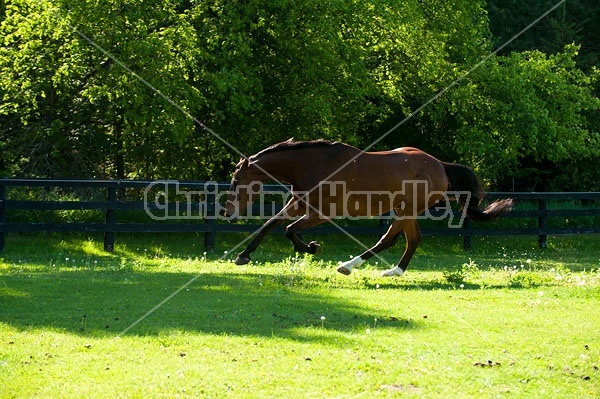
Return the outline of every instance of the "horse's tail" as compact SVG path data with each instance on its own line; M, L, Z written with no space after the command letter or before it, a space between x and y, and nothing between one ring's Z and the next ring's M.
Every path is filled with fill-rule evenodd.
M485 193L475 173L468 167L458 164L453 164L442 162L449 181L449 186L448 190L450 194L456 193L456 198L468 217L474 221L491 221L510 211L513 205L513 199L504 199L495 201L490 204L483 210L479 209L479 205L485 195ZM470 192L470 197L465 193Z

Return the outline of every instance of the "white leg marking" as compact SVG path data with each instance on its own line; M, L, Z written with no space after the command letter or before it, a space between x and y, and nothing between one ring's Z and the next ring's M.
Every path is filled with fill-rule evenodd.
M399 267L397 266L395 267L384 272L383 272L382 276L387 276L385 277L394 276L399 276L403 275L404 271Z
M337 271L343 274L348 275L351 273L353 268L362 265L365 261L359 256L357 256L352 259L346 262L339 262L339 266L337 269Z

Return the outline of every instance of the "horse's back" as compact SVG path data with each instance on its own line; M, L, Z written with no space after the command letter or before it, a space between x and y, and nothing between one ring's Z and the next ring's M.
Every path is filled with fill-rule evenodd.
M391 150L376 152L372 153L375 154L389 155L396 154L403 154L409 156L414 156L423 155L428 156L433 158L434 157L424 151L414 147L400 147Z
M412 147L402 147L391 150L371 153L374 157L379 159L378 163L381 168L379 170L387 170L390 177L394 179L397 184L404 181L426 181L432 190L441 191L445 191L447 187L447 179L443 163L439 160L425 151Z
M391 150L393 152L400 152L409 154L414 153L423 153L425 152L417 148L411 147L401 147Z
M430 154L417 148L411 147L402 147L391 150L369 153L381 159L385 159L390 162L397 165L399 163L405 168L409 167L414 168L417 170L428 169L433 168L443 173L443 166L442 162Z

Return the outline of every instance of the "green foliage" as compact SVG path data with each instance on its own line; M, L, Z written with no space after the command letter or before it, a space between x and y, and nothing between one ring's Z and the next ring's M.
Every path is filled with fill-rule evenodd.
M0 6L0 175L25 176L207 179L226 180L240 153L250 154L286 138L341 140L360 147L368 146L483 59L503 40L544 12L542 1L531 12L511 10L505 3L479 0L380 2L365 0L342 2L312 0L303 2L254 0L246 2L198 1L86 1L10 0ZM596 93L598 71L592 67L594 51L590 49L589 17L576 22L583 6L596 10L598 5L583 1L571 2L544 21L543 44L533 42L535 35L523 36L512 49L521 51L490 59L436 101L377 144L376 149L416 145L444 159L474 165L488 181L501 185L506 176L529 179L536 171L560 167L566 172L551 179L574 189L598 185L597 173L584 167L598 160L598 102ZM204 130L190 116L211 128L218 136ZM581 177L575 182L568 180L574 174ZM520 19L510 20L515 11Z
M86 2L69 3L63 9L53 7L51 2L20 0L9 2L7 16L1 27L4 39L0 54L0 68L3 78L0 83L3 95L3 104L0 113L13 123L1 131L7 138L15 157L6 161L16 163L23 174L47 176L95 176L134 177L140 174L150 174L176 161L176 152L164 152L165 148L178 148L193 131L193 122L122 68L115 66L112 60L74 32L73 28L78 29L95 43L116 57L133 70L147 71L145 79L185 110L202 99L198 91L188 83L196 46L189 28L164 2L146 2L142 5L105 3L95 6Z
M0 66L3 73L4 105L0 114L10 127L2 132L10 146L5 162L22 175L58 175L136 177L174 176L179 177L225 178L237 155L224 148L219 138L193 128L193 123L70 28L76 28L191 114L198 117L225 139L246 154L292 136L301 139L327 138L343 140L359 146L367 146L390 119L409 112L413 105L439 88L441 79L451 73L453 62L464 62L470 55L482 53L475 38L484 24L481 2L460 2L443 8L428 2L379 5L365 0L346 3L313 1L304 3L255 1L243 4L205 1L193 4L154 2L92 5L88 2L60 3L56 9L48 2L13 0L1 29L6 36ZM39 145L31 149L38 136L47 138ZM39 98L52 98L51 105ZM23 135L24 126L30 126L30 131ZM396 147L404 140L394 139Z
M481 276L481 271L475 262L471 258L468 263L463 263L459 269L454 269L444 270L442 273L443 278L449 283L455 287L459 287L464 288L464 284L467 278L472 277L476 277Z
M514 53L507 57L500 57L490 60L447 96L448 111L456 126L453 147L462 159L466 159L468 164L476 166L483 176L489 179L502 176L499 172L515 174L516 170L525 160L559 162L574 158L581 159L592 159L600 156L600 137L587 122L586 113L600 109L600 101L594 95L591 79L575 67L576 46L567 46L562 53L548 56L538 51Z
M322 137L337 139L347 130L344 139L351 141L363 114L371 112L365 105L365 97L376 94L363 63L364 53L355 42L363 37L353 38L360 7L354 3L288 2L213 3L206 1L189 11L198 36L199 43L205 43L205 58L200 66L208 78L203 84L211 107L203 112L212 116L208 123L225 138L246 153L257 151L269 143L284 140L292 136L301 139L316 138L315 133Z
M593 16L597 15L599 3L595 0L567 0L554 11L536 25L522 34L519 38L504 48L503 55L515 51L538 50L548 54L560 52L568 44L576 43L581 45L581 50L576 59L585 71L597 66L600 53L600 48L596 45L600 40L600 33L597 28L597 19ZM501 46L543 14L558 3L553 0L488 0L486 6L488 11L493 39L495 48Z

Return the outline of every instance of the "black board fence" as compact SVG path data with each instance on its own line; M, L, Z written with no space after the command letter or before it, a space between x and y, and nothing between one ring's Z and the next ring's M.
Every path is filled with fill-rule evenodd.
M229 187L228 183L192 181L85 180L26 179L0 179L0 252L6 248L6 233L44 232L96 232L104 234L104 250L113 251L117 233L161 233L178 232L203 233L205 251L213 251L217 233L256 231L265 220L236 224L221 220L217 214ZM528 219L534 223L482 224L471 223L466 218L459 228L422 223L422 235L462 237L464 247L470 250L472 237L510 235L537 236L539 247L547 247L548 235L600 233L600 192L537 193L509 192L489 192L485 199L513 198L517 204L528 202L529 208L517 209L506 215L505 219ZM381 235L386 231L388 219L381 217L366 221L344 223L343 229L327 224L310 229L312 234L332 234L336 233ZM271 194L252 206L254 214L274 214L282 205L281 199L288 195L289 188L276 185L264 185L263 190ZM95 212L96 220L75 221L52 218L44 219L43 212ZM580 224L568 224L572 218L584 218L591 222ZM560 207L561 205L577 202L577 206ZM455 209L452 214L459 219L460 213Z

